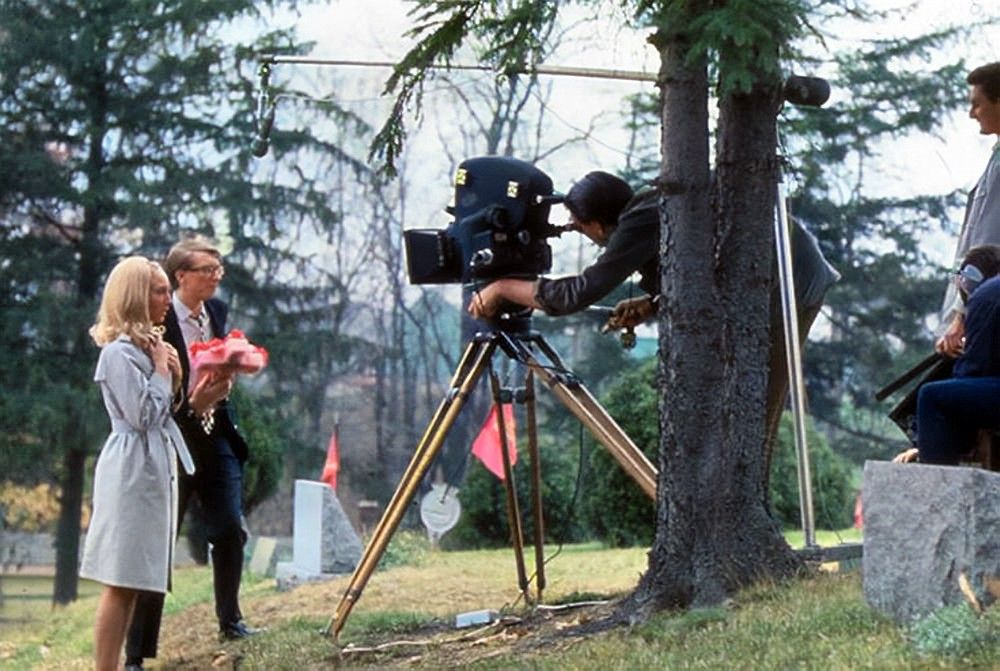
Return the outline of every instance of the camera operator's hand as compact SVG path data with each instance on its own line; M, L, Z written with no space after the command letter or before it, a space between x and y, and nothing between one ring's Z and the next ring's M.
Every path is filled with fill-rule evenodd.
M964 317L959 313L954 319L940 339L935 343L935 350L939 353L952 358L958 357L964 351Z
M471 316L477 319L492 318L498 310L503 297L502 292L499 286L499 282L494 282L475 292L472 297L467 310Z
M602 333L620 329L633 327L639 325L655 313L656 307L651 297L644 296L620 301L613 309L612 314L601 329Z
M468 314L477 319L488 319L496 316L505 301L532 308L540 307L534 298L536 287L535 282L531 280L513 279L499 279L475 291L467 308Z

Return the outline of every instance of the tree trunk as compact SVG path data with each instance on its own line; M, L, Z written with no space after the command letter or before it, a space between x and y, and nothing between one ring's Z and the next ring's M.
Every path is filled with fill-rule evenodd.
M86 454L82 449L70 448L64 451L59 514L56 541L56 563L53 590L53 604L64 605L76 600L78 593L78 568L80 529L80 520L82 508ZM71 443L73 439L67 439L67 444Z
M721 102L715 178L709 172L707 67L704 62L685 61L689 46L683 35L672 35L661 42L662 130L663 161L660 179L662 188L661 279L663 298L660 316L661 385L660 449L656 531L648 570L623 612L639 618L662 608L717 605L739 588L764 577L788 576L801 566L767 511L763 492L765 455L765 397L768 379L769 301L772 282L777 86L763 79L750 94L726 96Z

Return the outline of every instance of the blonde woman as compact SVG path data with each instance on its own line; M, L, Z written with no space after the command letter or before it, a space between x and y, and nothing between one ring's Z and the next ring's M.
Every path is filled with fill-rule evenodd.
M170 285L164 271L154 262L137 255L118 262L106 282L96 324L89 331L101 351L94 378L99 385L111 423L111 432L101 450L94 475L93 514L87 536L79 575L104 584L95 616L95 668L99 671L118 669L124 640L139 591L167 592L173 553L177 495L177 460L189 474L194 470L192 459L171 414L172 400L182 375L176 350L162 339L155 325L163 321L171 301Z

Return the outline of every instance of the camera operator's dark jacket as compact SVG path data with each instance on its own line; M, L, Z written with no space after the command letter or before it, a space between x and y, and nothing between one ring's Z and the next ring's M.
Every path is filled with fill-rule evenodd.
M659 236L658 193L654 190L648 190L637 195L627 204L619 218L619 223L609 239L607 245L596 261L577 275L557 279L539 278L535 299L547 314L558 316L582 310L607 295L633 272L638 271L641 276L639 287L652 297L659 293ZM839 278L839 274L824 258L814 237L793 219L791 241L795 294L799 310L820 305L828 288Z
M639 271L641 278L639 285L647 294L656 295L658 291L659 221L657 192L651 190L639 194L627 203L618 220L618 224L597 260L578 275L555 279L540 278L535 298L548 315L563 315L581 310L603 298L635 271Z

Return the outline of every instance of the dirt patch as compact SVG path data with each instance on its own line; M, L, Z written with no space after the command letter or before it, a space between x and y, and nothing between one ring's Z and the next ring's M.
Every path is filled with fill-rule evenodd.
M570 647L583 640L584 631L591 637L596 626L604 629L614 611L614 601L529 609L518 615L506 615L489 625L458 630L438 618L406 634L379 634L348 644L338 650L331 642L328 666L347 669L401 668L418 666L424 668L461 668L473 662L500 656L515 656L519 659ZM159 658L146 663L149 669L191 670L196 669L237 669L241 667L241 642L218 642L216 633L213 607L203 603L166 619L161 637ZM292 612L297 617L317 616L317 602L329 606L331 602L318 599L315 586L254 600L252 625L266 628L274 627L289 619Z

